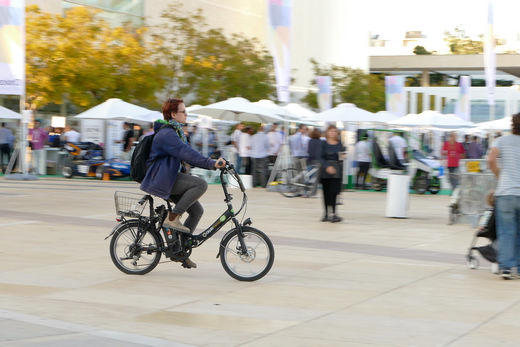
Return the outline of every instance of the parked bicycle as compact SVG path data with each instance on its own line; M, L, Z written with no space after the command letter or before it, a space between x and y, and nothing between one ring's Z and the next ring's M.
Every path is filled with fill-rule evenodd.
M287 197L295 197L299 196L310 197L316 194L319 181L319 170L320 166L317 164L315 165L305 166L300 170L293 168L284 169L278 172L274 180L277 184L278 190L281 194Z
M223 236L217 255L225 271L233 278L242 281L255 281L265 276L272 267L274 260L274 248L271 241L267 235L261 231L250 226L252 222L251 218L247 218L241 223L237 218L247 204L247 197L245 188L239 175L233 166L226 159L226 166L220 170L220 179L227 207L226 211L213 223L205 230L199 234L191 234L163 227L163 223L171 207L171 203L166 199L166 203L154 208L154 200L152 196L116 191L115 196L116 212L120 222L105 239L112 237L110 244L110 253L112 261L119 270L127 274L143 275L151 271L159 264L162 254L174 261L183 261L191 255L193 249L199 247L207 240L213 236L229 222L233 221L234 227ZM228 191L228 178L235 180L243 195L241 207L236 213L231 203L233 197ZM148 203L149 208L146 216L145 208Z

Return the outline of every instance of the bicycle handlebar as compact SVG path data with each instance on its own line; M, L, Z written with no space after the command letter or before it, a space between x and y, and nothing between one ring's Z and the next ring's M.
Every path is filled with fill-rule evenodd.
M231 174L236 180L237 181L242 192L245 192L245 188L239 174L232 163L231 163L226 159L222 158L225 162L225 166L222 168L220 168L221 172L221 177L224 172L227 172Z

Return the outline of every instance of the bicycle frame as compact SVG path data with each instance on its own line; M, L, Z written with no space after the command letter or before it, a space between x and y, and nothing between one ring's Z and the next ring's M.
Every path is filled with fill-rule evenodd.
M238 183L241 191L244 197L244 203L247 199L245 192L245 188L241 179L232 164L226 161L226 166L221 169L220 176L221 185L225 196L224 200L227 206L226 211L212 223L209 227L199 234L183 234L192 242L191 246L195 248L201 245L207 240L217 233L220 229L230 221L232 221L238 231L239 239L243 250L247 253L247 248L243 240L242 226L249 225L252 223L249 217L241 224L236 217L242 209L235 213L231 202L233 198L228 189L228 184L224 177L224 175L229 173L234 176ZM168 210L171 210L171 203L166 199L168 209L162 204L154 210L154 201L152 195L145 195L139 203L143 204L148 200L150 213L149 222L144 229L139 228L136 240L140 241L141 236L150 228L163 239L163 235L159 232L161 229ZM108 237L115 233L116 227ZM158 221L160 223L158 227L155 226ZM163 251L162 247L158 250Z

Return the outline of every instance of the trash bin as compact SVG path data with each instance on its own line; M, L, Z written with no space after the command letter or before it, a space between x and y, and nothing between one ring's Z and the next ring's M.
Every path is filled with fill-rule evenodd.
M392 171L388 177L387 188L386 211L386 217L395 218L408 218L409 195L410 179L409 175L405 172L401 171Z

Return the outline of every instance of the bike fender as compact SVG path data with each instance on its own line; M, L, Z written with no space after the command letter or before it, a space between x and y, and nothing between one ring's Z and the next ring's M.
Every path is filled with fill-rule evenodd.
M126 220L122 222L117 224L118 225L115 225L110 234L104 238L104 240L108 239L110 237L115 233L118 228L125 224L130 222L132 220Z
M216 258L219 258L220 254L220 250L222 247L222 240L223 240L230 234L236 231L237 229L236 227L229 230L229 231L225 233L226 234L222 237L221 242L219 245L219 249ZM247 226L243 226L242 224L242 229L243 231L248 230L255 229L255 228Z

